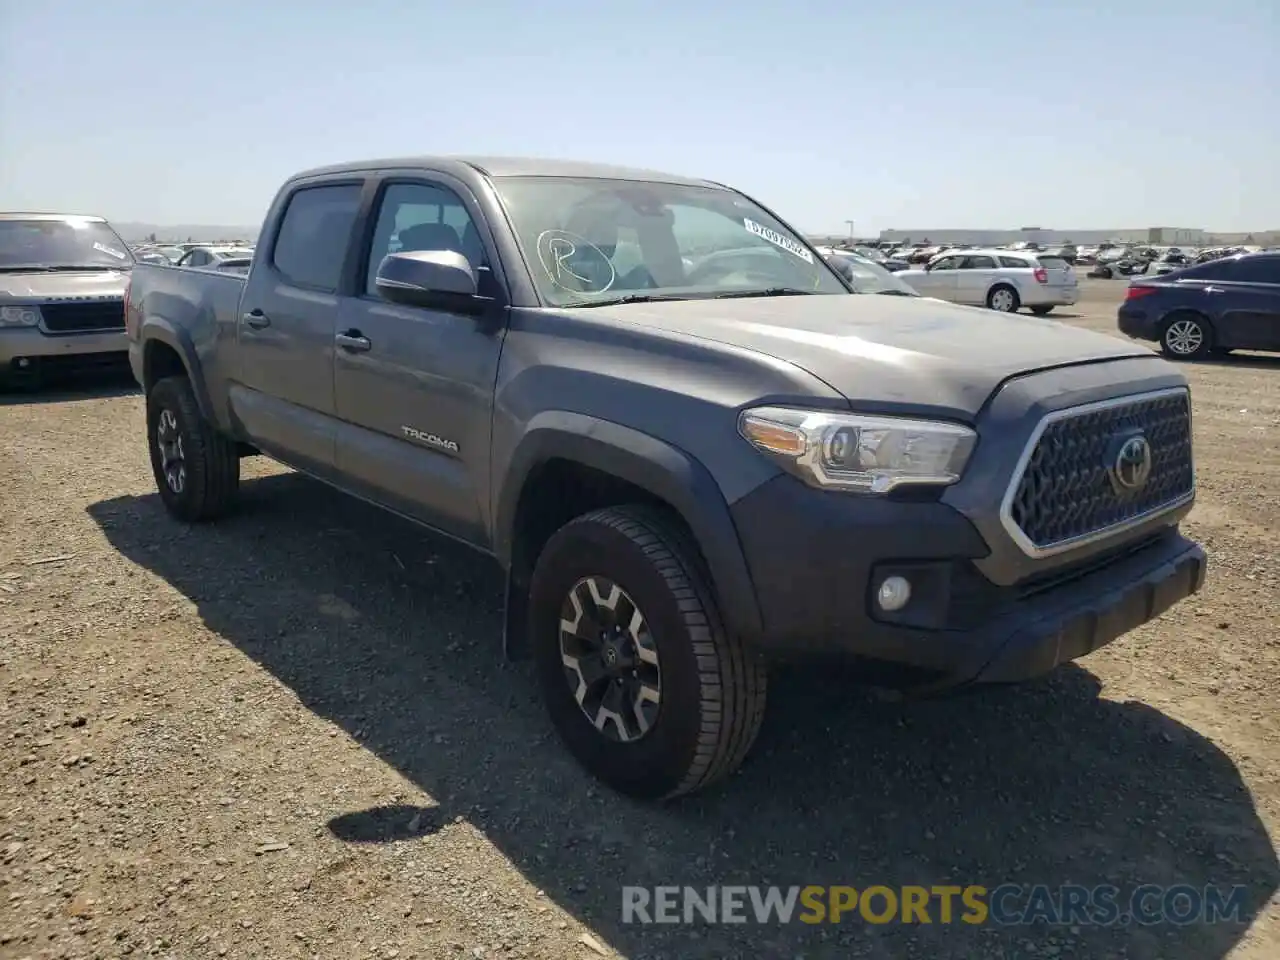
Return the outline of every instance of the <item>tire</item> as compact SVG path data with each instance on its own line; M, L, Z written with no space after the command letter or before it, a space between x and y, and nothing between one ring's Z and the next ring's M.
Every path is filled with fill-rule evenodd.
M1055 307L1052 305L1037 305L1029 308L1032 313L1037 316L1046 316L1050 314Z
M988 308L999 312L1016 313L1020 307L1020 299L1016 289L1007 284L997 284L988 292L986 303Z
M642 799L667 799L699 790L731 774L746 757L760 729L766 698L766 674L762 662L722 625L707 579L681 533L664 513L641 505L597 509L570 522L552 536L538 558L531 583L528 621L530 646L546 707L556 731L580 765L619 793ZM562 628L563 620L602 625L613 640L602 644L594 628L587 643ZM628 661L635 666L628 679L606 675ZM608 643L630 648L610 667ZM640 631L611 629L636 623L629 612L637 610L643 619ZM641 699L636 683L658 693L659 703ZM614 694L623 710L600 713ZM592 590L613 603L612 611L596 604ZM604 680L594 682L594 674L604 670ZM642 727L638 715L650 710Z
M1166 356L1181 360L1195 360L1204 358L1212 352L1212 331L1205 317L1199 314L1187 311L1172 313L1165 321L1160 340L1162 351Z
M146 396L148 445L154 476L161 499L170 514L186 522L206 522L224 515L233 503L239 485L239 456L235 443L222 435L202 417L189 381L181 375L156 381Z

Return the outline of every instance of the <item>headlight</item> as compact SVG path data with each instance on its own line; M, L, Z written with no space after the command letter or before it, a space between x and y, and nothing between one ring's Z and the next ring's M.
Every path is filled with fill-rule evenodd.
M19 327L32 327L38 324L40 317L39 309L33 306L2 306L0 310L0 326Z
M813 487L882 494L902 485L949 485L959 480L976 441L976 433L967 427L945 422L774 407L762 407L744 411L739 418L740 435Z

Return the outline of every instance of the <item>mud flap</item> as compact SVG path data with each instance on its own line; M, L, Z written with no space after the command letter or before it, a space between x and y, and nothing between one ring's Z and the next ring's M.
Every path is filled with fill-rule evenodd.
M505 658L509 661L525 660L529 654L527 630L528 584L520 581L515 574L514 568L509 568L505 577L503 629L503 650Z

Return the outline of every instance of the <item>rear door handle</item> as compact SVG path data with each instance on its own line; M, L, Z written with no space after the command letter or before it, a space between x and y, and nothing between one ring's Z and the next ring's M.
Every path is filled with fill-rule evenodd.
M370 340L362 335L358 330L349 330L335 335L335 344L342 349L351 352L366 352L370 350L372 345Z
M1208 285L1203 288L1203 292L1208 293L1214 293L1223 292L1223 288L1215 287L1211 285Z
M255 329L261 329L270 326L270 319L258 308L243 314L242 318L245 324Z

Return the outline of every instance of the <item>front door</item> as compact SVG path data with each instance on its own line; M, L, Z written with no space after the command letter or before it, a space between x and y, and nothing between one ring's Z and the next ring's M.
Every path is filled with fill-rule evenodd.
M289 197L273 242L251 269L237 320L237 376L230 395L231 407L252 440L266 452L302 468L328 476L334 464L334 337L342 298L339 293L343 267L354 229L362 187L361 182L300 188Z
M952 255L943 257L932 264L921 277L915 279L919 282L913 283L924 296L953 301L958 297L958 275L962 257Z
M343 477L372 499L476 545L489 547L488 490L492 401L502 340L503 296L492 313L477 317L440 310L395 305L379 297L374 282L382 258L393 251L450 249L465 254L477 271L481 294L496 295L497 280L489 267L488 245L477 226L481 214L466 188L441 175L438 179L391 180L384 184L376 201L362 281L355 297L345 302L339 323L334 380L338 415L337 459Z

